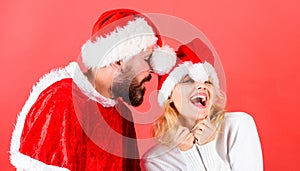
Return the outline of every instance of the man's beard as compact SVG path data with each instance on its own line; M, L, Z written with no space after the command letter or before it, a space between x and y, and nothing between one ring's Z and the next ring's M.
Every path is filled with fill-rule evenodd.
M152 76L150 74L146 77L140 82L138 82L138 80L136 77L132 78L133 77L129 75L131 74L122 74L115 78L115 79L113 82L111 90L112 90L113 97L116 98L120 97L124 100L123 101L132 106L138 106L142 104L144 95L145 93L145 88L143 85L144 82L150 81Z

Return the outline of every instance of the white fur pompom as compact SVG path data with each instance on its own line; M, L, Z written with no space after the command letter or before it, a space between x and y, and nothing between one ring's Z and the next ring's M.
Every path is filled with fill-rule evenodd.
M174 50L170 47L166 45L166 46L156 48L155 50L154 48L152 55L150 59L150 64L154 72L160 75L163 75L169 72L176 63L176 54Z
M206 70L204 65L203 64L199 62L200 63L193 64L193 65L189 67L189 75L193 80L204 83L204 82L208 80L209 76L209 74Z

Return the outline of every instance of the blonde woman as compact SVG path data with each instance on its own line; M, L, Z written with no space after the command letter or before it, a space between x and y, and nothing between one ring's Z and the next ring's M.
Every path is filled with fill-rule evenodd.
M158 143L145 154L143 158L143 166L145 170L184 170L231 171L263 171L263 162L260 142L255 123L252 117L246 113L242 112L225 112L226 95L220 89L218 77L214 68L212 65L214 57L210 49L200 39L196 39L187 45L181 46L177 52L178 59L176 64L170 72L160 77L159 82L159 91L158 98L160 105L165 109L162 115L155 123L153 129L153 134L156 138Z

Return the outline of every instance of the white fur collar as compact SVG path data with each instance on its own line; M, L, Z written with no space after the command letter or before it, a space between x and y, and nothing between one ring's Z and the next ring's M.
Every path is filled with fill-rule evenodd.
M75 83L80 89L83 93L91 99L100 103L102 106L107 107L111 107L115 105L115 100L108 98L105 97L98 93L91 84L88 80L86 76L84 75L80 69L78 64L75 62L71 62L66 68L65 66L66 71L71 75L71 77Z
M115 105L115 101L111 99L104 97L97 92L88 81L79 68L78 64L76 62L72 62L64 68L54 70L49 73L44 75L32 89L28 99L22 109L18 116L14 131L13 132L10 149L10 158L11 162L16 168L21 169L34 171L47 170L56 171L60 170L62 171L66 171L69 169L46 164L40 161L34 159L30 157L19 152L20 145L20 141L24 126L26 117L33 104L35 103L41 92L54 83L63 79L68 78L72 78L75 83L85 95L86 95L91 99L97 101L105 107L111 107Z

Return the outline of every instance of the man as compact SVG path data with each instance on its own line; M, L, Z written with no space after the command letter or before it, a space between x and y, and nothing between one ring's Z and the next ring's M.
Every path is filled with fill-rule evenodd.
M124 9L106 11L99 18L93 28L93 36L82 46L81 57L78 62L72 62L67 66L61 69L55 70L44 76L33 89L18 118L11 142L11 163L17 168L23 170L129 170L140 170L138 152L134 127L130 110L121 102L123 101L133 106L138 106L142 103L145 90L144 83L151 80L150 69L160 73L171 68L172 64L163 68L150 68L149 62L162 58L175 58L175 54L169 47L161 47L161 39L156 29L149 19L135 11Z

